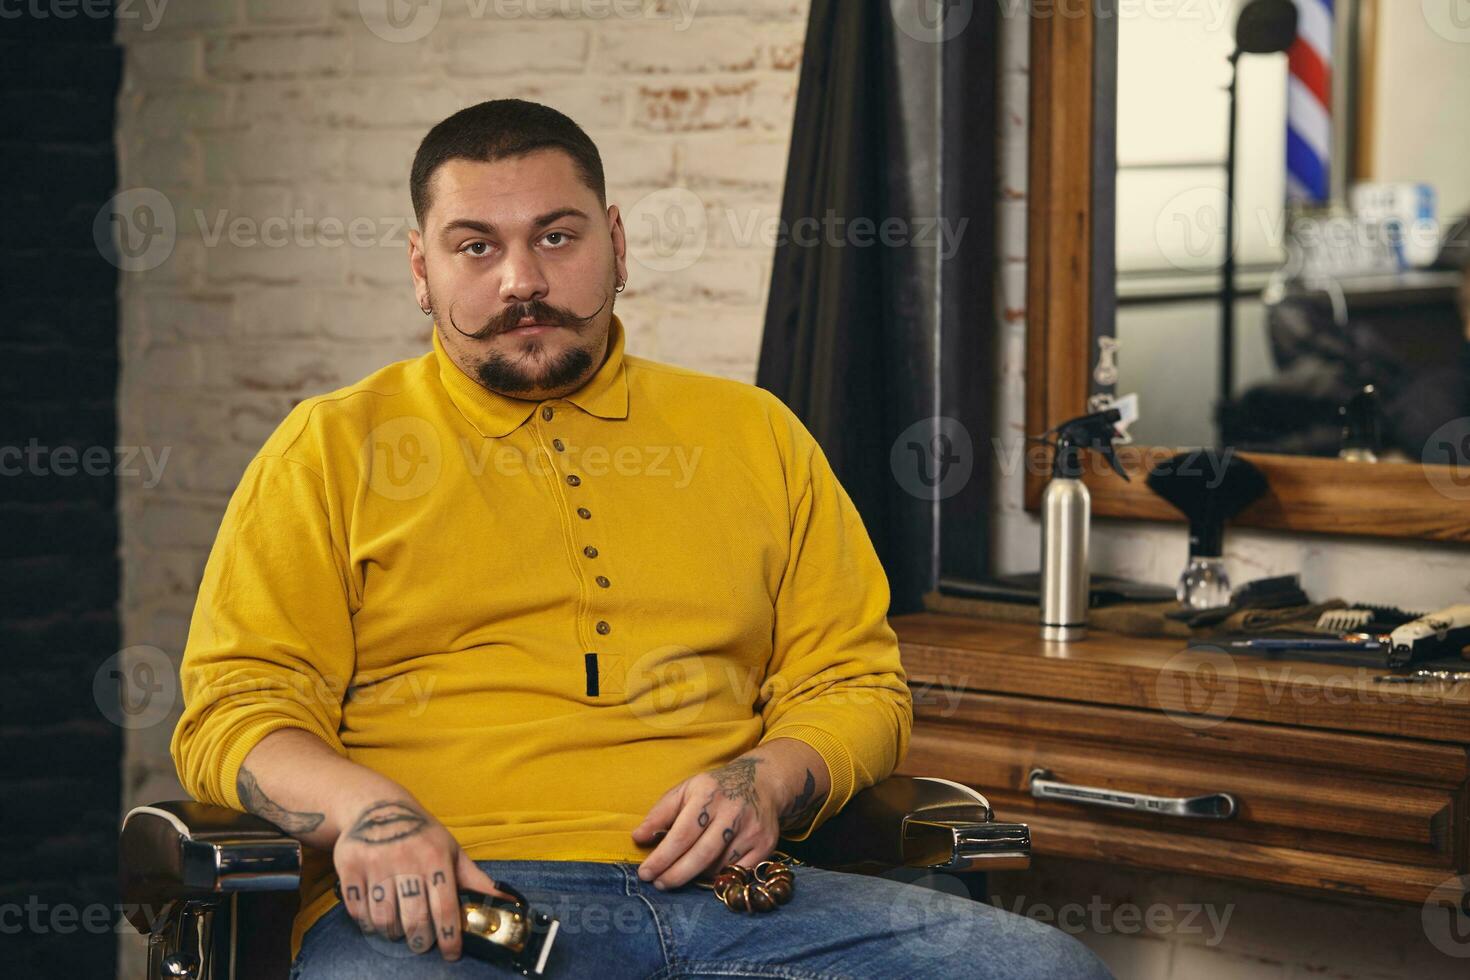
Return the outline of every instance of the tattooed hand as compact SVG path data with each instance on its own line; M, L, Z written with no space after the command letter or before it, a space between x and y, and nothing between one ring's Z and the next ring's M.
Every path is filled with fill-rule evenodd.
M783 831L802 829L816 816L830 789L829 774L821 756L803 742L779 737L721 767L689 777L666 792L632 834L635 844L658 847L640 864L639 877L661 889L676 888L696 878L717 872L724 864L739 862L749 867L771 854Z
M450 832L409 796L396 799L382 799L355 806L356 814L344 819L343 830L334 848L334 864L338 874L344 906L365 933L377 933L396 940L403 937L411 950L422 954L437 945L444 960L459 960L461 952L459 889L463 888L511 898L465 855Z

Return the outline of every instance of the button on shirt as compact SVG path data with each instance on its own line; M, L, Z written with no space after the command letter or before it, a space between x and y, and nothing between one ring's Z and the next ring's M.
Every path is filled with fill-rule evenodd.
M541 403L489 392L451 361L435 332L432 351L296 406L250 463L230 500L203 575L181 670L185 707L170 746L183 786L197 799L240 809L235 776L248 751L273 729L310 730L340 754L402 783L449 829L472 859L642 860L630 833L666 789L775 737L799 738L820 754L831 772L832 793L810 825L787 836L800 840L861 789L891 774L907 748L913 709L894 634L886 622L889 589L863 524L813 438L777 397L750 385L624 355L624 324L612 318L606 359L584 387ZM293 943L333 904L331 855L309 849Z

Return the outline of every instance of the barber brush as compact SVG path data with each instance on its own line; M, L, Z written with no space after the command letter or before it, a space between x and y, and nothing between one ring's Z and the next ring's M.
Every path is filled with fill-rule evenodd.
M1223 563L1223 541L1225 524L1262 496L1268 488L1265 476L1257 467L1234 453L1231 448L1223 451L1199 450L1179 454L1163 461L1153 468L1146 480L1148 487L1186 516L1189 522L1189 559L1176 587L1176 596L1182 607L1206 609L1227 605L1231 596L1230 582Z

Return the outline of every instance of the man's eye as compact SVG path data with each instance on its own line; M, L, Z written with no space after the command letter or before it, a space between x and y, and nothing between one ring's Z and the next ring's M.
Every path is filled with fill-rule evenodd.
M472 242L462 247L461 251L467 252L473 255L480 256L485 255L485 250L489 247L487 243L483 242Z
M567 233L563 232L550 232L542 239L555 247L561 247L561 245L571 240L571 236ZM553 238L562 240L559 242L552 241Z

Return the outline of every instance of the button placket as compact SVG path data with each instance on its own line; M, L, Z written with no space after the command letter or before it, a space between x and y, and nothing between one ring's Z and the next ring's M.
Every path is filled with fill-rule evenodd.
M589 650L584 653L586 673L586 692L588 697L599 697L601 690L600 652ZM608 620L599 617L592 628L598 636L608 636L612 628ZM599 558L599 549L591 542L583 544L582 553L585 559L590 561ZM582 475L567 472L564 476L565 484L572 488L580 488L583 484ZM551 446L555 453L566 453L568 444L560 437L552 437ZM540 414L543 421L550 422L555 418L555 411L549 404L541 407ZM585 506L578 506L574 512L582 521L591 521L592 510ZM612 585L607 575L598 575L593 579L600 588L607 589ZM551 462L555 468L555 456Z

